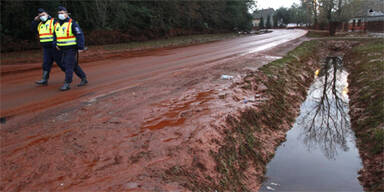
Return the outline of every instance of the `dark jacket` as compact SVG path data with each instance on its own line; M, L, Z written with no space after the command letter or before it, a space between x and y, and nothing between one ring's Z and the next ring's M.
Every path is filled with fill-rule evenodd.
M38 36L39 34L38 30L37 28L40 22L42 22L41 20L37 21L33 20L31 24L31 31ZM40 44L44 47L52 47L56 45L56 39L54 36L54 41L52 42L41 42ZM48 16L48 19L44 22L42 23L45 24L46 22L50 22L50 21L52 17L50 16ZM55 19L53 25L54 28L54 24L58 21ZM51 29L54 30L54 29L55 28Z
M77 45L69 46L60 46L60 49L78 49L83 50L85 45L85 42L84 35L81 29L76 21L72 19L72 32L76 37L76 39ZM56 21L59 22L61 26L64 22L68 22L70 18L68 17L68 18L64 20L60 20ZM56 39L56 33L54 33L54 39ZM55 42L56 44L56 41Z

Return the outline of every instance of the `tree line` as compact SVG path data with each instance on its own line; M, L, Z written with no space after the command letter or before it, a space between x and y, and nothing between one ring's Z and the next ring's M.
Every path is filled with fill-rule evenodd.
M117 43L152 39L172 36L183 35L207 33L228 32L236 30L250 30L252 27L252 16L248 11L251 6L254 6L254 1L250 0L225 0L203 1L182 1L176 0L150 1L146 0L126 1L104 0L57 0L21 1L1 0L1 27L0 25L2 51L7 51L15 50L19 47L26 49L39 46L35 42L36 37L30 30L30 24L32 20L37 14L37 8L44 8L52 17L57 17L57 12L56 8L60 5L66 7L71 14L70 16L77 21L86 34L87 44L94 44Z
M370 9L374 9L378 11L384 11L384 7L383 0L301 0L299 4L294 4L289 8L285 8L283 7L276 10L274 15L269 18L265 21L267 25L273 19L274 27L281 27L277 25L279 24L286 25L290 23L294 23L299 26L303 26L310 27L317 29L327 29L331 30L331 34L335 32L335 28L340 26L343 22L348 22L348 20L354 17L358 16L362 16Z

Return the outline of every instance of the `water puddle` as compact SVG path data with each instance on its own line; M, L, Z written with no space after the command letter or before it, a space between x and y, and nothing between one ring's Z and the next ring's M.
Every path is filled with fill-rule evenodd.
M323 68L315 73L316 77L315 81L309 89L308 96L302 105L300 114L293 127L287 134L287 140L277 150L274 157L267 167L266 180L259 191L364 191L358 180L358 172L362 167L361 161L355 143L355 137L350 128L350 123L348 103L349 101L348 94L347 72L343 70L342 61L341 57L328 57Z

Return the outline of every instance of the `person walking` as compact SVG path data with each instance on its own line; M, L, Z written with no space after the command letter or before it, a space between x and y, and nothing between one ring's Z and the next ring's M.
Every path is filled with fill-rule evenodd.
M49 76L54 60L64 73L65 71L64 67L61 64L61 58L60 53L56 50L55 45L55 41L53 33L54 31L54 27L56 20L49 15L44 9L40 8L38 10L38 14L32 22L31 27L32 32L37 32L39 36L41 46L43 47L43 62L42 66L43 72L42 79L35 82L38 85L47 85L48 83Z
M79 65L78 62L78 54L84 50L84 46L85 42L83 33L76 21L69 17L67 9L62 6L58 6L58 17L59 21L55 24L54 29L54 38L56 38L56 48L62 52L62 57L63 65L65 69L65 80L64 85L59 89L62 91L66 91L70 89L70 85L72 82L74 72L80 77L81 81L77 86L83 86L88 83L86 75Z

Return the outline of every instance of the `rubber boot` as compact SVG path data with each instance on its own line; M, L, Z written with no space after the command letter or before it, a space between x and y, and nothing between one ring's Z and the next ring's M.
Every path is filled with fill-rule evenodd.
M77 85L78 87L85 86L87 83L88 85L88 82L86 78L81 79L81 82Z
M47 71L43 71L42 79L38 81L34 82L37 84L40 85L47 85L48 84L49 72Z
M64 83L64 84L60 89L60 91L66 91L70 89L70 83Z

